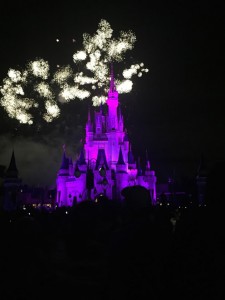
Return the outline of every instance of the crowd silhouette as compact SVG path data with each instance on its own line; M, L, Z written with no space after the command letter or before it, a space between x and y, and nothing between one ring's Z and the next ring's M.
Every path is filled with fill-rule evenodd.
M225 198L220 198L217 182L209 181L205 205L200 207L196 205L180 209L176 207L160 206L152 206L149 198L138 189L126 194L122 204L102 196L94 200L89 200L76 204L72 207L62 207L51 210L29 208L12 212L1 212L0 222L1 246L1 284L0 297L4 300L32 300L61 298L66 299L158 299L219 299L224 299L225 258L224 239L224 204ZM217 192L216 196L218 200L214 204L215 188Z

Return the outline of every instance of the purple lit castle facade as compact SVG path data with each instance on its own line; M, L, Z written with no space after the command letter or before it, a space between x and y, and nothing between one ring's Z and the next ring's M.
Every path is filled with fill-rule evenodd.
M95 111L94 122L92 122L90 111L88 113L88 119L86 125L86 135L84 145L77 160L73 162L71 158L67 157L64 149L61 167L58 172L56 181L57 189L56 204L59 206L71 206L75 203L83 201L87 199L95 199L99 194L103 194L110 199L124 200L120 192L127 186L139 185L145 187L150 193L152 204L156 204L156 180L155 171L150 169L150 162L146 158L146 166L144 172L141 168L139 159L136 163L131 150L131 145L124 127L123 117L119 106L118 93L115 86L113 73L111 74L110 87L106 101L107 107L107 114L103 115L102 106L99 111Z

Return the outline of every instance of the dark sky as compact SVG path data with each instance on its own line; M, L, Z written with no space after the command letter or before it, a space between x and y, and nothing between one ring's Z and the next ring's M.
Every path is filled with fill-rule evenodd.
M201 154L203 153L209 168L216 162L225 159L225 111L224 107L225 87L225 1L177 1L137 2L134 7L130 2L121 1L121 6L111 1L77 4L77 1L63 1L59 4L50 5L45 1L24 1L20 3L6 3L1 7L0 20L1 55L0 82L6 77L9 68L17 68L38 57L48 60L51 65L62 64L72 64L72 54L82 48L83 33L94 34L101 19L107 20L116 34L121 30L132 30L137 38L134 48L128 55L128 60L144 63L150 69L148 73L134 80L134 87L131 93L121 95L120 100L125 119L125 123L136 155L141 154L148 150L152 168L156 171L159 181L165 181L173 172L177 178L195 176ZM8 117L4 109L0 106L0 164L8 166L13 146L14 148L18 167L23 181L30 184L54 184L57 170L60 165L62 152L62 144L66 143L69 154L76 155L86 119L88 101L75 101L65 105L59 118L51 124L41 122L33 126L23 125ZM60 38L60 43L56 43L56 38ZM72 44L72 38L77 41Z

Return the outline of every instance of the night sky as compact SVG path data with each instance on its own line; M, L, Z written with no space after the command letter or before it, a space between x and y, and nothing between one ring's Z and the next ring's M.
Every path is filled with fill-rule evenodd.
M132 92L119 97L126 127L132 143L135 156L144 155L147 148L151 163L159 182L166 181L173 173L176 178L195 177L201 155L203 154L209 169L217 162L225 159L225 104L225 6L224 1L212 1L211 3L203 1L160 1L142 4L139 0L134 6L123 1L121 7L111 1L96 1L92 4L72 4L66 1L51 6L45 1L22 1L22 3L4 3L1 8L0 21L1 54L0 83L6 76L9 68L17 68L38 57L48 60L51 66L67 64L73 65L72 54L82 48L83 33L94 34L101 19L107 20L116 34L122 30L126 31L131 30L135 33L137 40L133 49L127 52L126 57L130 62L143 62L150 71L141 78L135 78ZM79 148L87 116L87 108L90 102L85 98L83 101L74 100L63 106L60 117L49 124L41 120L31 126L19 124L16 120L10 119L4 109L0 106L0 165L8 166L13 148L14 148L18 169L23 182L30 184L50 185L55 183L56 173L61 163L62 145L66 143L68 154L74 157ZM119 71L115 65L115 72ZM57 37L61 42L56 42Z

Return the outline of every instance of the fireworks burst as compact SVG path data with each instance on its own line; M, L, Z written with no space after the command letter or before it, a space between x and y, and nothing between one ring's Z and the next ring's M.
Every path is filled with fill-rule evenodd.
M113 31L109 23L105 20L101 20L98 26L97 32L92 36L87 33L83 34L83 49L76 52L73 56L73 60L75 64L79 64L84 63L84 70L90 72L90 77L84 77L83 72L77 79L76 83L85 85L91 84L92 90L96 91L96 95L92 95L92 101L94 106L100 105L100 103L105 103L108 90L109 87L110 73L109 67L112 62L118 63L124 60L124 56L127 51L133 49L136 37L132 31L125 32L121 31L118 38L116 39L112 37ZM122 71L122 80L116 79L116 86L119 93L129 93L132 89L133 84L132 77L135 76L141 77L143 73L149 72L147 68L144 68L144 63L132 65L129 68Z
M106 101L110 77L110 64L123 61L126 52L133 49L136 38L135 34L131 31L126 32L121 31L117 39L112 37L113 31L109 23L105 20L101 20L98 26L96 33L92 36L86 33L83 34L83 49L80 50L73 54L73 61L77 68L68 65L60 68L51 76L48 62L42 59L37 59L28 63L24 70L19 70L9 69L7 76L0 87L0 91L2 95L0 102L10 117L16 119L21 123L33 124L34 120L34 109L40 109L40 104L45 108L41 116L46 122L51 122L60 115L60 109L58 104L68 102L75 99L81 100L91 97L93 105L97 106ZM122 79L117 78L115 82L119 94L131 92L133 86L132 77L136 76L141 77L143 73L149 72L143 63L132 65L121 72ZM82 72L75 71L82 68ZM58 38L55 42L59 42Z
M33 116L32 112L36 109L40 109L41 104L44 104L45 110L42 115L42 117L45 121L50 122L55 118L59 116L60 111L58 106L55 100L54 94L48 82L49 76L49 66L48 62L41 59L37 59L39 60L32 61L28 63L26 68L22 71L11 69L9 69L7 76L3 81L3 85L0 87L0 91L2 95L0 102L7 112L9 117L17 119L21 123L26 124L33 124ZM29 97L26 96L28 93ZM33 91L29 93L30 90Z

